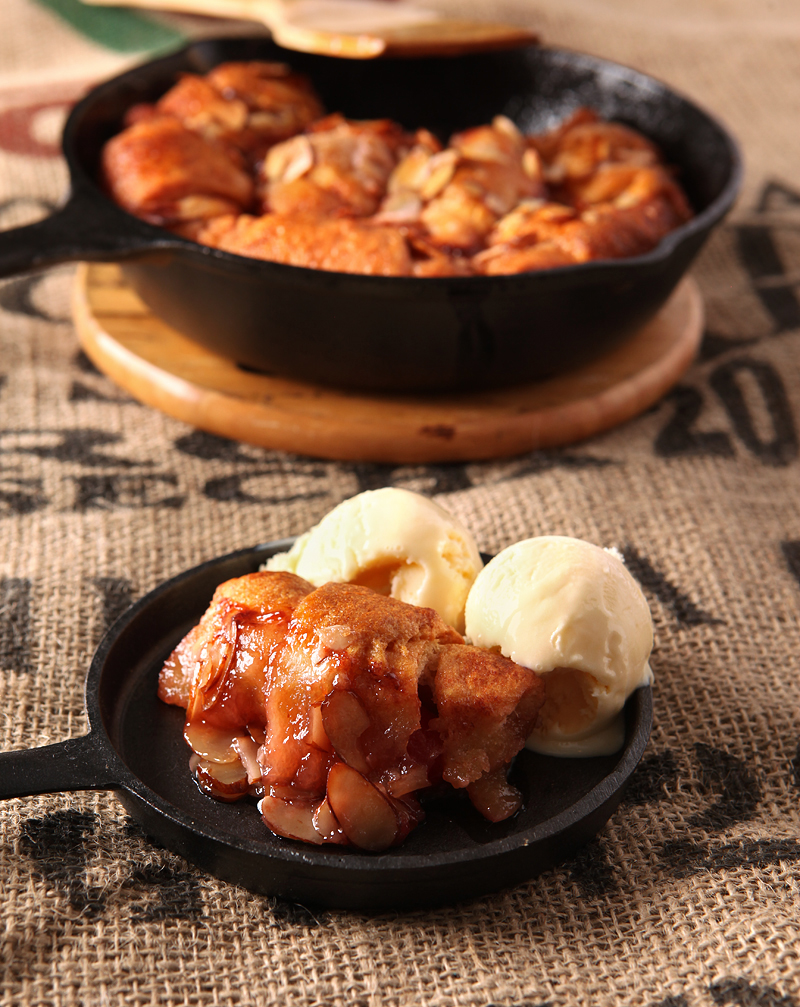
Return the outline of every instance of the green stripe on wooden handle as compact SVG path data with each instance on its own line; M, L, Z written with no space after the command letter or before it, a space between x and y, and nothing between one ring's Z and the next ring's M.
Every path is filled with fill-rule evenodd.
M118 52L150 52L177 48L188 40L183 34L145 15L122 8L86 6L78 0L35 0L38 4L52 11L77 31L97 44Z

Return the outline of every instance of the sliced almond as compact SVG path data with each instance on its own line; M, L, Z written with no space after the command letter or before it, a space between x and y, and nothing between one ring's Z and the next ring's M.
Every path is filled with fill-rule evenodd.
M342 624L335 624L322 627L317 635L321 643L327 648L332 651L343 651L350 645L353 639L353 632L350 626Z
M312 820L315 828L326 843L346 844L348 840L326 798L318 805L313 814Z
M218 799L229 802L236 801L245 796L249 791L250 786L246 771L239 761L222 765L201 758L195 767L194 772L198 785L204 792Z
M218 728L208 724L202 720L196 720L187 723L184 730L184 737L191 749L203 758L211 762L222 764L235 762L239 762L239 756L234 746L234 742L239 732L234 730Z
M361 703L355 694L346 690L334 690L322 705L322 719L325 732L335 752L345 763L361 772L366 772L368 766L359 738L370 725L370 719Z
M182 198L173 204L173 214L176 219L183 220L204 220L238 211L239 207L232 200L198 194L194 194Z
M426 167L427 176L420 190L420 194L423 200L431 200L449 184L453 177L458 159L458 153L452 149L447 149L430 157Z
M534 180L542 180L544 176L544 170L542 160L538 152L533 148L529 147L524 153L522 159L522 163L523 169L528 177Z
M419 146L415 146L399 162L391 173L387 182L387 192L392 194L406 190L419 191L427 176L427 165L432 155L429 149Z
M309 738L310 744L319 749L329 753L333 751L333 748L325 730L321 708L318 706L313 706L310 712L310 734Z
M267 179L271 182L281 181L288 182L298 179L308 172L314 165L314 149L308 138L304 136L296 136L291 139L272 147L267 154L264 165L264 169Z
M319 845L323 843L323 838L315 828L313 822L314 805L309 801L290 801L269 795L262 798L258 806L265 823L270 830L278 835Z
M399 830L397 817L388 799L360 773L343 763L336 763L328 775L327 799L331 809L347 838L355 845L363 849L374 851L386 849L394 842Z
M484 203L492 212L498 216L502 216L508 212L511 208L508 200L499 194L490 191L485 193L484 198Z
M241 762L246 771L249 785L257 784L262 779L262 774L260 766L258 762L258 751L259 747L250 735L239 734L234 740L232 746L239 756Z
M218 117L222 118L226 125L231 130L238 130L243 129L247 121L248 110L244 101L235 100L226 103L224 116L221 113L221 108L218 112Z
M250 736L257 745L260 746L264 744L265 738L265 733L263 727L256 723L251 723L247 725L247 730Z
M516 125L511 119L504 115L498 115L493 118L492 123L493 128L499 132L503 133L511 138L517 143L524 143L524 137Z
M422 201L417 193L409 190L401 190L386 197L374 219L380 223L412 223L417 221L422 208Z

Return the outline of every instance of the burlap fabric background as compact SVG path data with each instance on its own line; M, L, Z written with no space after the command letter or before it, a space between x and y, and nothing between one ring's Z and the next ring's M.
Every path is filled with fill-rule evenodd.
M302 531L341 499L364 488L392 484L429 492L468 523L486 551L538 533L566 533L621 547L648 595L657 625L655 729L624 806L576 860L510 892L437 912L377 915L316 911L251 895L204 876L146 839L110 794L82 794L7 801L0 808L0 1002L5 1005L412 1005L551 1007L624 1003L646 1007L800 1006L800 684L800 461L800 299L800 15L794 1L642 0L543 0L535 6L504 3L492 13L539 25L547 40L616 58L665 78L720 114L743 141L749 170L742 202L694 269L709 311L702 356L671 396L635 422L586 443L494 464L394 468L321 462L242 446L198 433L128 399L82 356L69 320L70 267L0 285L0 749L38 745L83 733L82 682L98 637L121 609L169 575L230 549ZM40 214L59 197L66 177L53 144L63 107L84 85L143 55L102 47L32 0L4 0L0 60L0 227ZM165 37L215 29L205 21L160 19Z

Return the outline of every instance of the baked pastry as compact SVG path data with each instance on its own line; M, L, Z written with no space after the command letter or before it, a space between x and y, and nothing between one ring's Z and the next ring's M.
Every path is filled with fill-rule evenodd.
M266 826L279 835L316 844L337 843L375 851L399 844L424 817L417 792L442 785L466 791L474 806L491 821L501 821L520 809L521 795L505 780L508 768L532 728L544 699L544 688L537 674L491 652L471 646L433 610L407 604L358 585L330 583L316 589L289 571L261 571L220 585L206 613L165 662L159 681L160 699L187 708L185 736L194 753L193 764L199 785L211 795L228 801L255 794Z
M377 275L433 277L510 274L644 254L693 215L687 199L654 143L624 124L605 121L584 107L548 133L526 137L506 115L453 135L447 145L423 127L412 133L390 119L354 121L337 112L326 115L310 83L281 63L223 63L204 76L185 74L156 104L133 106L124 131L107 143L103 156L103 174L111 195L128 211L205 244L234 254L323 270Z

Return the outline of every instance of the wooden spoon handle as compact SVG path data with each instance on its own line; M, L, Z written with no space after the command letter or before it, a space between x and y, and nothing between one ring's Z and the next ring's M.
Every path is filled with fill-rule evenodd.
M537 40L537 36L527 29L495 23L447 18L431 10L397 0L391 3L381 0L124 0L127 5L141 8L247 19L261 22L269 28L276 43L287 48L320 54L350 58L373 58L385 53L404 56L447 55L528 44ZM94 5L116 5L120 0L83 0Z
M320 54L356 58L369 58L380 55L386 48L386 43L382 38L363 33L355 34L316 28L310 25L296 24L287 15L287 10L281 0L125 0L125 5L136 8L232 18L240 18L263 23L268 28L277 44L290 49ZM117 6L120 0L82 0L86 4Z
M124 0L124 6L146 9L213 16L248 19L257 21L261 20L255 9L260 0ZM83 0L84 3L101 6L119 6L119 0Z
M445 56L497 49L504 49L533 44L539 42L539 36L528 29L496 23L449 19L421 24L411 28L388 30L382 34L385 42L384 55L401 56Z

